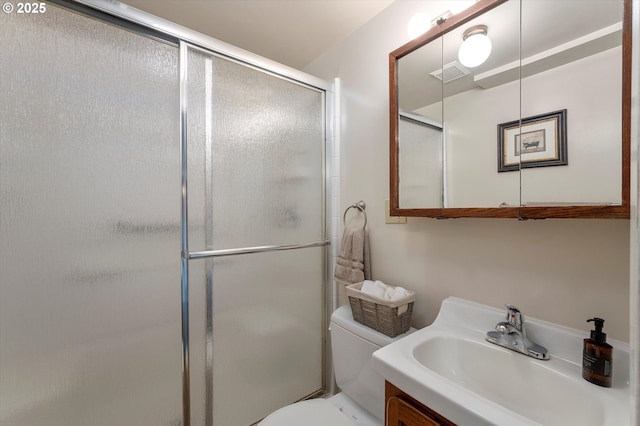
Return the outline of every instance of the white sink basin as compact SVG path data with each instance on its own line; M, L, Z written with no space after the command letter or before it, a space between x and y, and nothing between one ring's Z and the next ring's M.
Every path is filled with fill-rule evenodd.
M581 378L582 341L586 333L527 317L524 312L528 337L550 350L551 360L538 360L484 341L485 334L504 318L504 311L455 298L448 298L443 303L437 319L433 324L375 352L372 359L373 368L387 380L460 426L470 425L548 425L617 426L630 425L629 348L627 344L613 340L608 342L614 346L614 375L612 388L601 388Z
M575 380L557 371L547 368L544 364L512 351L508 351L494 345L490 346L470 340L454 337L439 336L427 340L415 347L413 354L418 362L427 368L463 387L528 418L544 425L602 425L604 416L602 404L594 393L582 386L575 386Z

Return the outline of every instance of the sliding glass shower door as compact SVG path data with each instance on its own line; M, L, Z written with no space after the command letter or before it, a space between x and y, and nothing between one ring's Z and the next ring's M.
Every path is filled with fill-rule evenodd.
M150 425L173 426L181 424L179 283L180 279L179 136L179 48L46 3L46 13L29 15L0 13L0 295L0 423L4 426L78 426Z
M323 390L323 369L325 249L324 202L324 92L220 56L183 44L183 118L185 122L186 209L187 256L190 319L189 342L191 389L191 412L193 424L236 426L252 424L279 407Z
M62 7L47 2L46 13L27 16L5 13L0 15L0 349L0 422L1 426L68 425L248 426L281 406L323 391L326 324L325 135L325 92L230 58L186 45L178 32L164 34L155 29L61 0ZM113 2L81 1L108 8Z

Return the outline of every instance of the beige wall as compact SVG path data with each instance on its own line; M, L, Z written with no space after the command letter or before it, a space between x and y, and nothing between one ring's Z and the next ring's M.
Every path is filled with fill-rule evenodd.
M341 211L348 205L361 199L366 201L371 237L373 278L412 289L418 293L413 322L418 328L433 322L443 298L455 296L498 307L508 303L518 306L526 315L587 331L586 319L595 316L606 318L605 330L611 338L629 341L629 220L563 220L519 221L511 219L448 219L408 218L408 225L388 225L384 223L384 200L389 198L388 101L388 53L408 41L406 25L413 12L430 8L433 16L446 9L445 2L396 1L375 18L303 70L324 79L340 77L342 86L340 145L341 176L340 183Z

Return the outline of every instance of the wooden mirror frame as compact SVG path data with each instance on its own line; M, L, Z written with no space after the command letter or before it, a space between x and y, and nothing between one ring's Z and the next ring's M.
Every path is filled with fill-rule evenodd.
M398 130L399 124L398 85L398 60L443 35L509 0L481 0L468 9L448 19L417 38L407 43L389 54L390 132L390 212L391 216L446 218L478 217L495 218L541 219L548 218L593 218L630 219L630 160L631 114L632 10L632 0L624 0L622 52L622 199L621 205L540 206L470 208L399 208L399 149Z

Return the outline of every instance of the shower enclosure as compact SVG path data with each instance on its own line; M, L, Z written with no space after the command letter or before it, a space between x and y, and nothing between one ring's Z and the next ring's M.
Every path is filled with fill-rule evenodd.
M325 342L330 298L327 214L327 131L333 95L328 84L116 3L89 1L47 3L45 12L28 16L4 12L0 17L0 96L0 348L0 423L4 426L41 425L185 425L248 426L282 405L323 393L331 379Z

